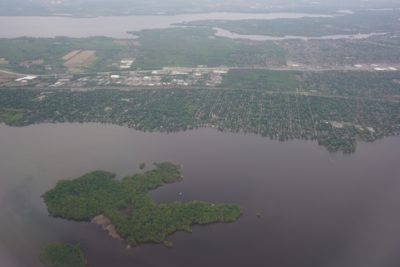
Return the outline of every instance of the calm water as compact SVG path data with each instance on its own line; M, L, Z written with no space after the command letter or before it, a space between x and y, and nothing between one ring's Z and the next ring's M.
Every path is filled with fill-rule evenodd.
M278 37L280 36L260 35L248 35L240 34L216 27L214 28L215 36L221 37L225 37L233 39L244 39L256 41L271 41L294 40L301 40L305 41L310 40L327 40L350 39L365 39L373 36L377 36L387 34L385 33L373 33L365 34L357 33L359 34L337 35L328 35L316 37L298 36L290 35L284 36Z
M36 258L40 249L50 242L63 241L81 243L92 267L120 266L161 266L170 267L203 266L343 267L400 267L400 148L400 138L388 138L373 144L360 144L356 153L352 155L330 154L323 148L312 142L294 141L282 143L251 135L223 133L208 129L173 134L145 133L122 127L96 124L44 124L20 128L0 127L0 265L10 267L40 266ZM188 200L197 199L240 204L244 210L244 216L236 223L194 227L193 234L178 233L171 236L175 246L168 250L161 245L145 245L128 251L122 243L113 240L95 226L88 223L76 223L48 217L40 195L54 186L58 180L72 178L97 168L116 172L119 177L136 172L141 161L150 162L168 160L183 164L185 178L182 182L166 186L151 193L157 201ZM261 220L255 217L259 211L262 215Z
M80 37L103 36L118 38L133 38L127 31L137 31L145 29L158 29L171 27L173 24L185 22L207 20L228 20L261 19L299 18L308 17L332 17L332 15L297 13L267 13L263 14L241 13L205 13L203 14L194 14L167 16L129 16L82 18L60 17L45 17L13 16L0 16L0 38L14 38L23 36L36 37L53 37L57 36Z

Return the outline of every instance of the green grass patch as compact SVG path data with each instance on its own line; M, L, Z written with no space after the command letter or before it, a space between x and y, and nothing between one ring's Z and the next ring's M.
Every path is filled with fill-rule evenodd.
M230 70L223 80L221 87L243 89L257 90L280 91L295 91L299 84L296 73L291 71L281 71L261 70L239 69Z

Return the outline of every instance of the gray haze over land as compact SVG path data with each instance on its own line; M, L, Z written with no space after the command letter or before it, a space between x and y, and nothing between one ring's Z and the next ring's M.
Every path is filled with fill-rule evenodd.
M148 14L146 15L189 13L216 12L252 12L293 11L302 12L306 10L311 11L320 12L323 10L328 10L348 8L390 8L399 6L399 2L392 0L377 0L373 1L357 0L350 1L340 0L321 1L305 0L235 0L231 1L215 0L199 0L195 1L177 0L164 1L158 0L116 0L114 1L104 0L12 0L0 0L0 15L61 15L84 16L111 15L131 15Z

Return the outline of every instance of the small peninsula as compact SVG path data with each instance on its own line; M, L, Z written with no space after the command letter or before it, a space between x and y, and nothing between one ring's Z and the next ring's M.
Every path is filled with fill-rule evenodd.
M191 232L191 225L221 222L233 222L239 218L242 212L240 206L231 204L215 204L202 201L162 203L157 203L149 197L148 192L166 184L176 182L182 179L181 167L172 163L165 162L154 164L155 168L144 173L126 177L119 181L115 179L115 174L103 171L95 171L70 181L59 181L55 188L42 195L48 208L50 215L66 219L80 221L98 221L99 217L108 222L105 230L126 241L129 246L137 246L138 244L151 242L162 243L167 246L171 246L171 242L165 239L175 231L184 231Z
M55 243L49 245L44 249L40 255L40 260L45 267L87 267L86 261L83 253L79 245L73 245L61 243Z

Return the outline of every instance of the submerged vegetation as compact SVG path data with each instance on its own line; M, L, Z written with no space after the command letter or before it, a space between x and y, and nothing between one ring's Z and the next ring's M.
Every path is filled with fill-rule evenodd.
M180 167L171 163L155 163L156 168L141 174L126 177L119 181L114 179L115 175L111 173L102 171L94 171L71 181L63 181L58 183L56 187L43 195L44 200L51 215L67 219L89 221L97 215L103 215L111 221L119 235L130 245L136 245L147 242L163 243L170 234L181 230L190 232L192 224L206 224L216 222L234 222L241 214L241 209L238 205L216 204L200 201L194 201L187 203L176 202L159 204L155 202L148 196L148 192L166 184L178 181L182 177ZM164 242L170 246L171 242Z
M58 243L54 243L49 245L44 249L40 255L40 259L45 267L87 267L86 261L84 257L83 253L79 245L74 245Z

